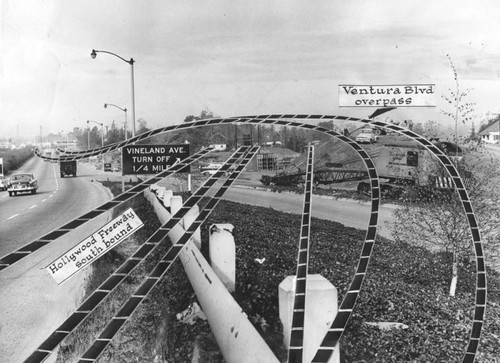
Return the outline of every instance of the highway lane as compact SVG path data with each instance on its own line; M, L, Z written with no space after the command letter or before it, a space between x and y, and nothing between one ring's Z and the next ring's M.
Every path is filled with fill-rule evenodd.
M339 199L327 196L312 195L312 217L338 222L346 226L363 230L367 229L371 211L371 203L348 199ZM241 181L237 180L234 187L229 188L223 199L230 201L246 204L270 208L280 211L297 214L301 214L303 206L303 194L298 194L285 192L281 193L264 190L260 188L255 188L245 180ZM391 238L391 227L394 223L393 212L397 207L396 205L385 203L380 205L377 234L387 238ZM165 179L157 184L179 192L179 186L174 181ZM213 195L213 189L208 195ZM222 185L222 181L215 185Z
M32 172L39 183L39 188L37 194L33 195L27 194L22 194L10 197L6 191L0 193L0 255L4 255L20 247L24 244L34 239L43 233L43 231L48 231L50 226L45 227L45 224L50 221L43 217L47 210L47 205L45 204L55 196L58 190L58 182L56 176L56 164L50 164L41 162L38 158L31 158L18 172ZM24 226L22 234L19 233L19 226Z
M346 226L363 230L367 229L371 208L370 203L344 199L343 200L330 197L316 196L313 195L312 202L312 217L339 222ZM258 206L266 207L285 212L300 214L303 202L303 195L290 193L278 193L248 188L242 188L236 187L228 190L223 199L236 202ZM392 213L397 206L389 204L382 204L379 209L378 234L387 238L391 238L390 233L390 227L393 222Z
M24 360L75 308L83 292L84 283L90 269L86 268L58 286L44 269L51 262L106 223L111 217L106 213L35 252L0 273L0 310L2 318L0 320L0 362L18 362ZM79 170L77 178L60 178L58 164L46 163L38 158L33 158L25 164L21 171L32 172L39 181L39 193L32 195L28 194L10 198L6 192L0 193L0 251L2 256L22 246L106 202L111 196L108 190L98 183L94 182L94 171L83 163L79 163Z
M106 192L99 184L89 182L92 172L80 162L79 177L73 178L60 178L58 164L44 162L38 158L32 158L20 171L32 172L39 183L39 188L37 194L21 194L17 196L9 197L7 192L1 192L0 203L0 257L28 243L62 225L66 222L75 218L103 203L108 198Z

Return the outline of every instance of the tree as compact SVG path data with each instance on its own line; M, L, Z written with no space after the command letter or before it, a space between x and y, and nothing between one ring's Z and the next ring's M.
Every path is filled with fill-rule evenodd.
M147 121L142 118L139 118L138 121L139 126L137 130L136 135L139 135L146 132L150 131L151 129L147 127Z
M418 134L421 135L425 134L424 133L424 128L422 124L422 123L419 122L415 124L414 127L413 131Z
M458 271L461 265L469 263L472 253L470 232L464 211L456 192L425 188L414 187L401 201L400 207L394 211L394 227L391 233L396 241L409 242L425 247L434 251L443 251L451 253L452 263L452 276L450 286L450 296L454 296L458 278ZM498 248L500 244L497 231L500 220L500 194L498 161L481 153L474 152L464 156L459 165L459 169L466 177L466 185L481 231L482 238L485 243L485 247L487 258L498 258Z
M470 135L470 139L472 140L476 140L477 136L475 129L475 127L474 123L472 123Z
M429 139L432 138L438 137L440 135L441 129L440 131L440 126L438 122L433 120L429 120L423 125L422 135Z
M207 131L207 127L198 127L194 128L190 128L183 132L185 138L191 145L191 152L199 149L207 144L208 138L208 134L211 132L210 127ZM213 118L213 113L203 110L200 114L200 116L196 116L190 115L185 118L183 122L188 122L205 119Z
M124 140L124 131L125 130L116 128L113 123L111 128L109 130L106 137L106 144L113 144Z
M456 90L448 89L448 94L442 95L442 98L446 100L452 107L452 111L441 110L441 112L445 115L453 119L455 123L455 142L458 137L458 132L457 127L460 120L464 124L470 121L472 121L476 118L475 109L475 103L471 102L464 102L465 98L469 95L471 89L460 90L460 86L458 74L454 64L449 54L447 54L451 69L452 69L456 86Z

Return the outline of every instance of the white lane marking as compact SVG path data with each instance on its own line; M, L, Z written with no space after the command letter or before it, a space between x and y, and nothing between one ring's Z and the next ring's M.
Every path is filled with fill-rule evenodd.
M56 183L56 187L54 191L46 198L41 201L42 203L46 201L56 193L58 189L58 183L56 171L55 165L54 167L53 165L54 177ZM15 214L6 219L7 220L13 219L14 218L22 214L23 213L18 213L20 214ZM28 210L30 210L35 208L39 205L34 205L30 207L29 206ZM26 210L26 209L24 210L25 212Z
M54 177L56 185L56 191L57 191L59 186L58 181L56 170L56 166L54 165L53 164Z

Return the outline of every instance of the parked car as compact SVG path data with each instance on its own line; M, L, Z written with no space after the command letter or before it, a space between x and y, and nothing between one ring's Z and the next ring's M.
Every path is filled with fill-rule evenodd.
M8 187L9 196L16 195L19 193L27 193L36 194L38 187L38 182L31 173L17 173L19 174L14 174L10 176Z
M377 141L378 137L371 128L365 128L360 130L362 131L355 137L355 141L361 143L373 143Z
M0 177L0 190L4 191L7 190L8 186L8 180L9 182L8 178L2 177Z

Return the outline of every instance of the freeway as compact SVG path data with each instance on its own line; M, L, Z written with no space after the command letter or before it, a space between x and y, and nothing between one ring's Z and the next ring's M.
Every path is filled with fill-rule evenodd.
M329 220L338 222L346 226L364 230L367 229L371 208L370 203L346 199L342 200L329 197L313 196L312 201L312 216L321 219ZM259 206L272 208L280 211L300 214L301 208L303 201L303 195L290 193L278 193L250 188L235 187L229 190L223 198L230 201ZM377 233L383 237L390 238L390 226L393 222L392 212L397 206L389 204L381 204L379 211L379 225Z
M83 292L84 280L90 270L85 269L61 285L57 285L44 269L47 265L104 224L110 216L106 214L71 232L8 268L0 272L0 309L2 316L0 323L0 356L2 361L11 362L22 361L64 320L75 307ZM9 197L7 192L0 192L0 257L9 253L107 201L111 197L107 189L98 183L93 182L94 172L83 163L79 164L78 176L74 178L60 178L58 165L44 162L38 158L31 158L19 171L32 172L39 182L38 194L32 195L28 194Z

